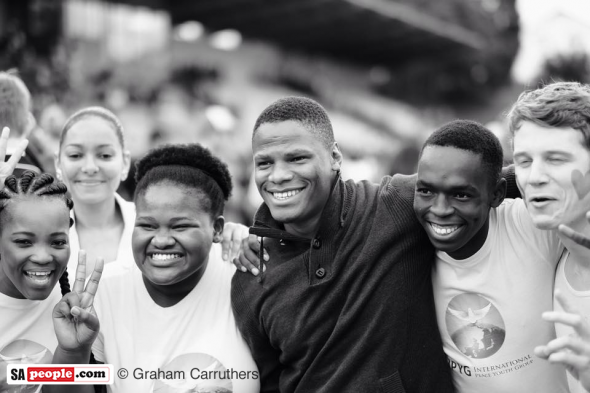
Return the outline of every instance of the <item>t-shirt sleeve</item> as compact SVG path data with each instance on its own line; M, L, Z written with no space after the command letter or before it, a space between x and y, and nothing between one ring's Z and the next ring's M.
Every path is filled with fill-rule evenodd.
M279 379L281 370L279 358L279 352L271 345L270 340L265 332L263 327L253 310L252 303L254 301L247 296L239 280L234 277L232 281L232 288L231 292L232 306L237 326L251 351L253 359L256 363L260 373L260 392L279 392ZM235 274L250 274L238 272Z
M543 230L536 227L531 218L522 199L516 199L507 201L510 205L510 212L513 216L516 227L514 228L527 244L533 246L544 258L547 263L554 267L557 265L559 258L563 251L564 247L560 241L556 231L552 230Z

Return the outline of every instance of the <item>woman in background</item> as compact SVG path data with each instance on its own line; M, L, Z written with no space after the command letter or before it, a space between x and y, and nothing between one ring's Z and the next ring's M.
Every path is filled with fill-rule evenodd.
M129 152L126 150L122 126L117 118L112 112L100 107L87 107L73 114L66 122L61 133L58 153L56 159L56 175L66 184L74 202L74 225L70 233L71 254L68 266L68 272L74 272L77 264L78 249L84 249L87 254L88 265L87 272L92 272L94 268L93 264L98 256L103 257L107 270L131 268L131 235L135 218L135 209L133 203L126 201L116 193L119 183L127 177L130 163ZM111 263L118 260L117 264Z

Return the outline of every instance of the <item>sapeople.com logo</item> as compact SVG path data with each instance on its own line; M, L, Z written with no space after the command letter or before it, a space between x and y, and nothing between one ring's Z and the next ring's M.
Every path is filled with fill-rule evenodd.
M98 365L72 366L71 364L63 365L44 365L36 364L32 365L14 364L9 364L7 367L7 383L14 385L41 384L113 384L113 365L104 364Z

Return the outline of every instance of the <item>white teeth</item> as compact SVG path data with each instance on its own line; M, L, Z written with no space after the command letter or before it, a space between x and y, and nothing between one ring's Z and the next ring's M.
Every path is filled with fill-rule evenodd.
M51 271L39 272L41 271L25 271L25 274L33 281L41 285L49 283Z
M152 257L152 259L157 260L168 260L178 258L181 256L178 254L153 254Z
M272 194L276 200L277 199L282 200L287 199L301 192L302 189L298 189L296 190L292 190L284 192L278 192L272 193Z
M433 223L429 223L435 232L436 233L440 235L447 235L452 233L457 230L460 226L441 226Z
M47 276L52 272L48 271L46 272L36 271L27 271L26 274L30 276Z

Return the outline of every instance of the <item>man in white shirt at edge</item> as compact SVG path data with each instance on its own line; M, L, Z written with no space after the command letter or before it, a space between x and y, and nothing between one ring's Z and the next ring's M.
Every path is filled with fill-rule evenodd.
M543 319L555 323L558 338L536 348L535 353L553 363L562 364L567 368L570 391L574 393L590 391L590 301L590 226L585 214L590 208L590 86L577 83L558 82L522 94L509 113L510 130L514 138L514 158L517 181L531 218L537 227L550 230L559 229L558 236L566 248L556 270L554 311L543 313Z

